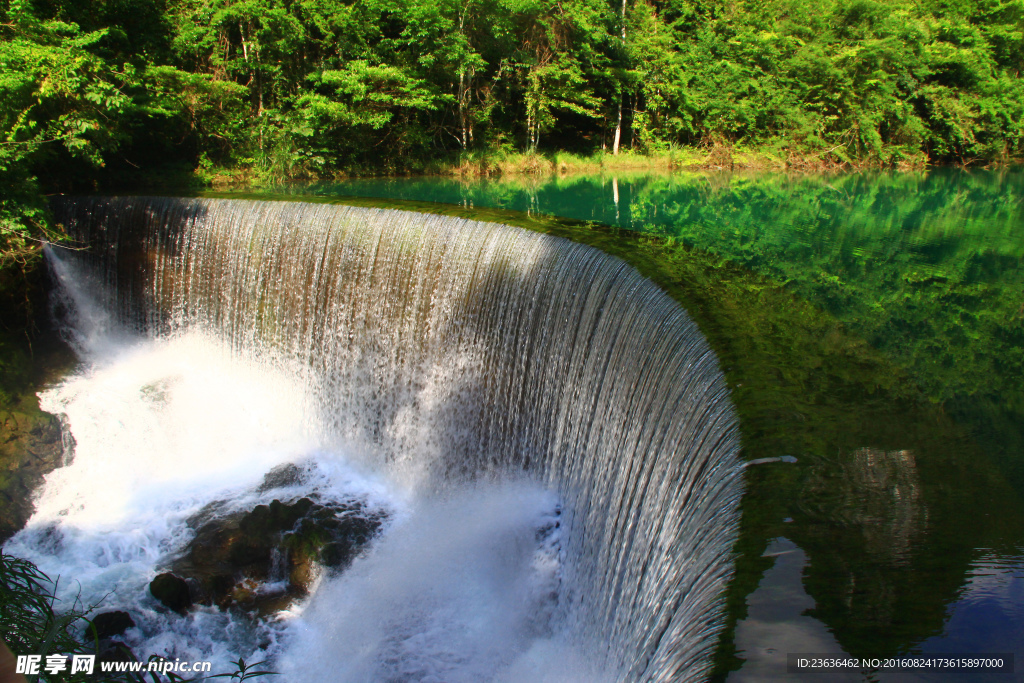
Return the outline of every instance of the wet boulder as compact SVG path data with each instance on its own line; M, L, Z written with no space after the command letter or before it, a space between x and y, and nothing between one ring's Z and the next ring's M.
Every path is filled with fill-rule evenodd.
M184 614L193 603L193 599L189 585L184 579L171 572L165 572L155 577L151 582L149 588L153 597L173 611Z
M282 465L275 467L264 476L264 480L257 489L257 492L262 493L267 491L299 485L306 481L306 472L296 464L291 463L287 463Z
M189 579L196 588L196 601L225 608L234 606L266 612L281 609L294 599L305 594L320 568L343 569L368 543L384 521L383 514L357 502L341 503L321 502L310 497L285 502L276 499L266 505L259 505L248 511L223 514L223 506L213 505L189 521L195 530L195 537L171 567L175 573ZM289 479L290 471L281 478Z

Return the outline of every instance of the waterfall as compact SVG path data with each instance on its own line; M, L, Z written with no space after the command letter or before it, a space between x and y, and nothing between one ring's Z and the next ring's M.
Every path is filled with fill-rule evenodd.
M715 355L681 307L627 264L588 246L515 228L436 215L294 202L129 197L55 199L55 217L85 250L62 252L59 260L91 279L101 306L120 327L145 337L167 339L196 329L218 340L233 355L288 372L312 398L301 411L321 442L341 444L367 467L441 501L451 491L511 479L526 479L556 496L560 510L558 629L588 652L592 664L615 681L698 680L706 674L722 623L722 591L731 574L741 481L736 421Z

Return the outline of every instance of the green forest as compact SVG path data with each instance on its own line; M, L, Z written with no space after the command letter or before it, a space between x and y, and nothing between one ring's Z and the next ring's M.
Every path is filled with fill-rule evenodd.
M202 181L227 172L257 179L434 171L519 154L673 155L694 149L752 149L789 164L908 166L1004 162L1019 157L1024 145L1024 3L1020 0L754 0L180 0L3 0L0 4L0 228L5 262L32 247L26 237L47 227L41 192L124 187L146 178L189 177Z

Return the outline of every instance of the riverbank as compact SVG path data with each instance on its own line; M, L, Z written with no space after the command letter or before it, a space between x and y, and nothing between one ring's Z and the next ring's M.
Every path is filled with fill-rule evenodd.
M928 159L922 155L896 161L884 161L873 159L850 159L836 154L836 150L813 150L799 151L787 145L763 146L747 146L717 142L713 144L690 147L676 147L664 152L643 153L626 150L617 155L601 150L587 156L569 152L499 153L470 154L453 163L440 166L437 173L443 175L479 176L554 175L592 174L606 172L741 171L835 173L879 169L918 170L928 166Z
M158 176L158 183L201 188L224 189L241 186L273 186L295 181L323 181L369 177L457 176L471 178L572 176L602 173L628 173L719 172L723 171L831 174L877 170L920 171L933 166L924 154L898 159L852 159L838 155L835 149L799 151L785 145L767 146L751 146L716 143L711 145L673 148L666 151L646 153L625 150L617 155L600 150L591 154L578 154L566 151L522 152L482 152L468 153L456 158L415 164L400 173L367 170L318 175L295 167L289 175L255 166L200 168L190 175L177 172ZM996 165L1012 165L1020 161L1008 159ZM152 181L146 180L141 184L154 185Z

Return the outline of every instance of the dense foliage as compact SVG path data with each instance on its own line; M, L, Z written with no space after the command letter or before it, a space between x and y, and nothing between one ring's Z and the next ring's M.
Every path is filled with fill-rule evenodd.
M624 145L646 151L706 143L766 145L786 154L893 163L921 158L958 163L1020 155L1024 123L1024 3L1019 0L896 0L765 0L736 3L719 0L173 0L4 0L0 5L0 121L3 137L0 170L8 186L29 190L25 177L53 172L66 181L106 162L122 172L175 160L190 167L248 166L279 174L405 169L418 162L466 153L558 148L585 151L613 147L618 127ZM5 197L4 221L34 222L30 202L11 209L15 195Z

